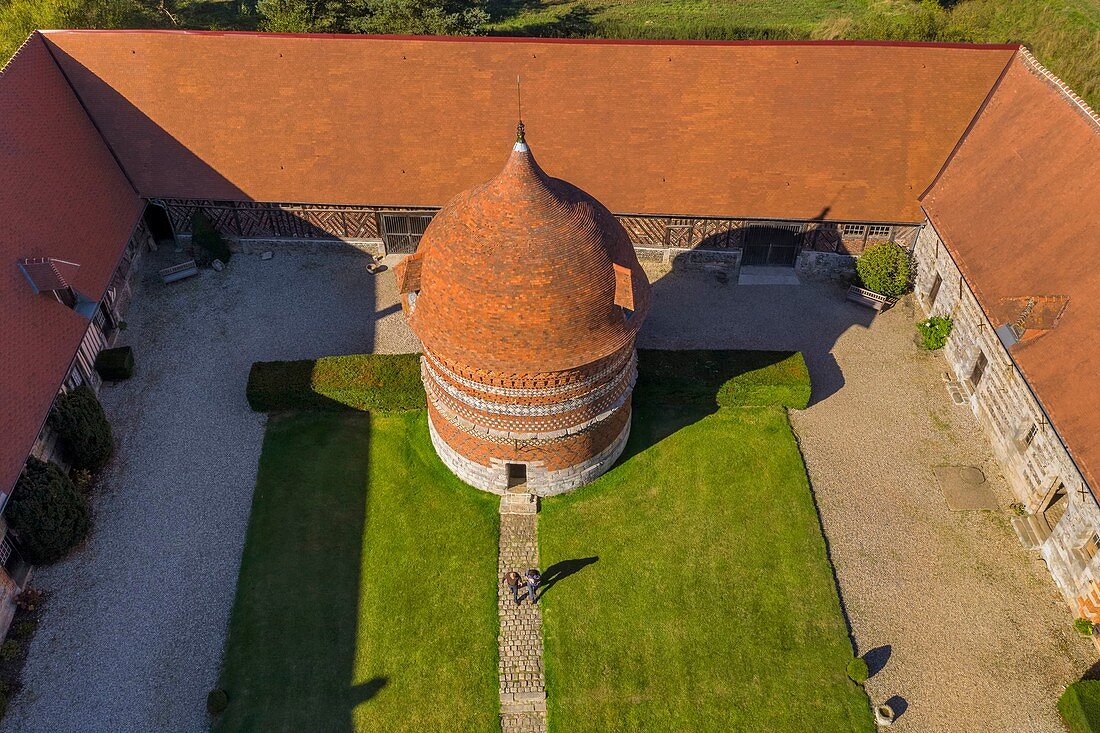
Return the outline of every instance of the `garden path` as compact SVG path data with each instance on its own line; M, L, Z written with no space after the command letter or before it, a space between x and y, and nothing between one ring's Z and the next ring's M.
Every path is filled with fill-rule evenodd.
M502 733L543 733L547 730L541 611L521 592L519 605L515 601L503 578L512 569L522 576L526 569L538 567L537 518L537 498L528 494L508 494L501 498L500 512L501 518L498 575L498 603L500 619L499 653L500 657L499 671Z

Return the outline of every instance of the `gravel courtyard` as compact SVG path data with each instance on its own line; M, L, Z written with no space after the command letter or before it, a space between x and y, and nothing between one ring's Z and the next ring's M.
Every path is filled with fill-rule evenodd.
M263 433L263 417L250 411L243 396L248 367L254 360L304 358L337 353L415 351L419 345L403 323L391 274L369 275L364 257L323 255L236 256L226 270L164 287L154 271L181 258L164 249L148 258L121 343L134 344L138 367L133 379L102 392L119 444L118 456L95 502L96 530L85 547L61 564L38 572L36 582L52 594L24 673L25 689L12 704L2 730L49 733L199 731L207 728L204 698L217 679ZM1040 561L1019 548L1004 512L950 513L931 475L932 465L981 465L1005 506L1010 496L968 409L951 405L941 384L942 359L918 351L912 343L914 312L905 304L875 318L830 286L736 286L704 273L654 275L655 303L639 345L678 348L787 348L805 351L814 383L813 405L793 418L807 461L844 600L860 652L888 647L886 665L867 685L875 702L899 695L908 705L894 731L1062 731L1053 703L1062 685L1076 678L1096 659L1093 646L1073 636L1071 618Z
M1003 733L1061 733L1064 729L1054 705L1063 685L1077 679L1097 658L1092 642L1077 638L1071 626L1072 617L1041 560L1023 550L1010 527L1008 512L950 512L931 472L937 465L972 465L982 468L1004 508L1013 499L969 408L951 404L939 375L947 368L941 357L921 351L912 343L917 315L908 299L883 315L844 301L844 290L830 285L778 286L723 286L712 275L673 273L661 277L651 272L657 298L642 336L642 346L680 348L766 348L803 350L815 388L809 409L791 414L803 450L858 650L886 663L866 686L875 703L899 696L904 712L891 728L901 733L996 731Z
M100 494L94 498L95 530L85 547L61 564L37 572L35 582L51 593L48 609L32 645L24 675L25 690L14 701L2 725L5 731L56 733L198 732L206 729L205 695L216 683L246 529L265 419L248 408L244 390L250 364L255 360L300 358L367 351L414 351L419 348L400 315L392 273L369 275L364 257L344 255L235 256L224 273L205 271L197 277L165 287L155 271L184 257L165 249L148 255L120 343L134 344L137 367L133 379L103 390L102 397L118 439L117 458Z

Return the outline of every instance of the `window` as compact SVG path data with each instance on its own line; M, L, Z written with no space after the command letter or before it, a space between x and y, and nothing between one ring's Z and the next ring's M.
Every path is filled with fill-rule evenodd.
M979 351L979 353L969 378L970 385L973 390L977 389L984 375L985 370L989 362L983 352Z
M891 226L887 225L871 225L868 230L868 234L869 238L888 239L891 234Z
M1038 424L1032 423L1030 427L1027 431L1024 437L1023 441L1026 446L1030 446L1038 432Z
M859 224L844 224L842 228L842 236L846 238L858 237L862 237L866 230L865 225Z
M1080 549L1082 555L1086 562L1092 559L1100 549L1100 535L1094 532L1082 546Z
M930 311L934 305L943 281L941 275L937 272L931 287L927 295L926 304Z

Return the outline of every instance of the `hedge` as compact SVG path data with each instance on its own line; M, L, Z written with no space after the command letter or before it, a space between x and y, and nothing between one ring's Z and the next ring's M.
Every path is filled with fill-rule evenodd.
M888 297L899 297L909 290L911 275L911 264L910 253L904 247L892 242L883 242L867 248L856 261L856 270L861 287Z
M191 236L192 248L196 262L199 266L208 266L216 259L227 264L231 256L228 245L209 220L201 211L196 211L192 219Z
M1100 680L1082 680L1069 685L1058 701L1057 705L1062 717L1071 733L1100 733Z
M357 355L325 357L315 360L257 362L252 365L247 386L247 400L254 411L264 412L292 409L339 409L399 411L426 407L426 399L420 376L420 354L362 354Z
M106 349L100 352L95 361L95 369L103 379L114 381L129 379L132 375L134 364L132 347L126 346L116 348Z
M105 414L94 391L85 384L59 396L49 417L49 425L59 435L65 457L74 469L85 469L95 472L104 467L112 454L114 446L112 431Z
M5 510L5 516L19 537L22 551L27 560L35 565L49 564L60 560L86 537L91 527L91 512L86 498L78 492L63 471L57 465L29 457Z
M786 351L698 350L659 350L639 349L639 376L634 395L635 405L648 402L689 403L724 406L780 406L803 410L809 403L811 387L807 366L801 353Z
M722 406L779 406L802 409L809 403L811 388L805 361L800 353L785 351L695 350L673 351L639 349L639 376L634 403L651 402L704 404ZM419 354L368 354L320 358L311 360L253 363L248 379L247 400L254 411L267 412L291 409L345 409L386 411L420 409L427 404L420 376Z

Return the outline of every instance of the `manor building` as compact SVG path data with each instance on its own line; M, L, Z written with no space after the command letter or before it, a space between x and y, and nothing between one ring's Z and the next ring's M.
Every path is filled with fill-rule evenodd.
M543 364L491 359L452 339L427 287L413 303L418 278L468 276L455 268L479 245L476 237L453 237L456 211L442 208L453 195L498 176L500 143L512 130L516 74L523 76L525 109L541 164L596 197L586 200L597 228L598 289L610 314L643 316L647 292L633 260L737 269L762 264L792 268L803 278L844 276L867 244L891 239L915 250L918 299L930 313L952 316L956 325L946 348L951 389L977 413L1027 515L1016 522L1026 543L1040 550L1074 611L1099 620L1100 473L1097 272L1091 256L1100 222L1100 125L1091 110L1020 47L876 42L679 42L403 38L166 31L50 31L33 33L0 74L0 208L6 225L0 230L0 356L0 501L10 493L28 455L52 453L46 417L58 391L79 383L97 384L94 355L116 336L129 293L132 264L153 242L187 243L193 214L202 211L239 250L307 248L321 255L354 252L405 254L423 253L401 270L407 310L426 344L425 364L438 448L460 445L459 427L492 428L476 440L566 432L606 413L607 430L575 459L561 462L472 449L458 454L493 472L470 480L499 488L511 464L525 464L532 484L595 459L624 438L630 402L602 404L557 426L501 413L501 390L547 390L560 377L588 399L606 365L611 394L629 383L634 326L624 319L613 337ZM513 385L499 375L528 375Z

